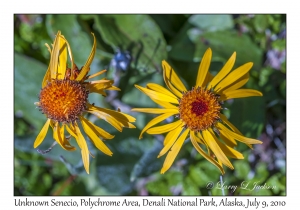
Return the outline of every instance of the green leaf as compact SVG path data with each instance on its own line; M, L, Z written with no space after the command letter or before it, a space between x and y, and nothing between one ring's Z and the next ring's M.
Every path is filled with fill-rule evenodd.
M253 62L254 64L253 69L260 69L262 61L262 50L257 46L252 41L248 35L244 34L239 34L235 31L230 31L228 30L220 32L208 32L201 34L197 29L193 28L188 31L188 35L191 40L195 43L196 47L194 56L194 60L200 61L206 50L209 46L212 50L213 54L213 61L221 61L225 63L236 50L237 56L235 66L235 68L248 62Z
M110 195L122 195L130 193L134 187L134 183L130 181L130 177L135 164L141 157L145 151L152 147L152 143L146 139L139 141L138 138L140 130L136 129L124 129L122 133L112 133L116 137L112 140L106 141L105 144L110 148L114 155L110 156L104 155L103 153L99 152L96 159L96 171L99 183L105 188ZM102 126L102 128L109 131L109 130Z
M236 177L242 180L246 180L250 171L250 167L248 162L246 161L241 160L237 161L233 162L233 163L235 170L234 169L235 175Z
M234 25L231 15L223 14L217 15L193 15L188 19L189 23L196 26L203 31L219 31L227 29L232 29Z
M129 50L134 58L135 58L135 62L133 62L136 68L142 70L153 70L157 71L161 69L161 61L167 58L166 42L160 29L150 16L146 15L94 15L95 23L95 30L98 30L102 37L104 41L111 46L116 50L119 47Z
M155 142L152 148L146 151L136 164L135 164L133 169L131 173L130 180L133 181L140 177L144 176L148 176L152 173L158 171L159 171L163 164L163 158L159 158L158 160L157 156L163 147L162 143L159 141L155 141Z
M45 73L47 69L47 66L31 58L19 54L15 54L14 71L14 102L15 100L14 109L15 113L22 116L36 128L40 130L46 121L46 117L38 110L34 104L35 102L39 101L38 96L40 91L43 78Z
M262 131L264 125L265 117L265 109L264 98L262 97L247 97L249 98L234 99L234 100L233 104L228 108L231 110L230 119L229 117L230 122L234 124L242 133L244 135L248 137L254 138L258 138Z

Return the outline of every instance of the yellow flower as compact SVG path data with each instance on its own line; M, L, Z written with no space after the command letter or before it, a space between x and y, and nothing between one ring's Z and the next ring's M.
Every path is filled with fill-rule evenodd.
M99 75L107 71L104 70L92 75L88 75L92 61L94 57L96 49L96 39L93 33L94 43L90 54L84 66L80 70L75 64L70 46L68 42L59 30L51 48L46 44L51 56L49 66L42 82L42 88L39 95L39 102L34 103L48 119L34 142L34 148L38 147L44 139L50 125L53 130L53 137L58 144L64 149L68 151L74 151L76 148L71 145L69 141L69 137L65 137L65 129L69 134L75 138L81 150L82 158L86 172L89 173L89 153L91 155L84 137L80 130L79 123L80 122L85 133L98 149L110 156L114 153L108 148L101 139L112 139L114 136L99 127L95 125L84 117L84 113L90 113L106 121L116 128L120 133L124 127L135 128L130 122L134 122L135 118L119 111L114 111L96 106L88 102L88 95L91 93L97 93L106 96L104 90L120 90L113 85L113 80L102 79L93 81L86 81ZM67 64L68 53L71 66L70 69Z
M141 139L144 132L151 134L158 134L167 133L164 142L164 148L159 152L158 158L167 153L161 172L163 174L170 168L188 135L195 149L204 157L218 168L224 174L223 164L231 169L235 169L228 158L244 159L243 155L234 149L237 144L236 140L245 143L252 149L252 144L261 144L261 141L243 136L239 130L221 113L223 101L234 98L238 98L254 96L262 96L261 92L250 89L239 89L248 82L249 76L248 72L254 63L249 62L232 71L231 70L237 57L235 51L224 66L216 76L213 76L208 72L212 55L211 48L206 50L199 67L195 86L191 90L187 90L184 85L170 65L166 61L162 61L163 73L164 80L169 90L157 84L150 83L145 87L135 86L163 108L138 108L132 109L132 111L143 112L155 114L162 114L149 122L142 131L139 138ZM154 127L153 126L172 116L173 114L178 120L165 125Z

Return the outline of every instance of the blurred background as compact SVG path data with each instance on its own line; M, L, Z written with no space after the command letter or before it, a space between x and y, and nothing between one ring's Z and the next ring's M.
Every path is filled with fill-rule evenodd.
M37 15L20 15L14 15L14 195L177 195L286 195L286 15L277 14L267 15L258 14L252 15L186 15L182 14L154 15ZM229 109L224 113L237 128L246 136L264 141L262 145L254 145L253 151L243 144L238 144L237 149L245 156L244 160L231 159L236 170L231 170L227 168L222 180L225 185L240 186L243 181L271 187L267 189L244 190L239 187L235 190L207 189L207 182L220 182L220 171L197 153L190 142L184 144L171 169L163 175L159 174L165 157L156 158L161 149L164 136L144 134L143 139L137 140L141 130L155 115L129 112L131 108L157 106L150 99L135 88L134 83L144 86L149 82L163 85L161 61L166 59L190 89L194 85L201 57L208 47L212 48L213 54L210 72L215 75L235 50L237 54L235 68L247 62L254 62L246 88L261 90L263 97L244 98L226 101L225 106ZM91 50L93 42L91 31L95 34L97 41L97 51L91 67L91 74L107 68L106 78L115 80L115 85L121 88L120 92L109 91L106 98L90 93L89 101L95 105L113 109L120 107L123 112L131 114L137 118L136 125L137 129L125 129L120 133L108 124L90 116L86 117L116 136L113 140L105 142L114 154L111 158L96 150L86 137L89 147L95 158L91 158L90 175L86 174L82 164L80 149L70 153L55 145L51 152L43 155L32 147L37 135L46 121L46 117L35 108L34 102L38 101L38 95L41 88L41 83L49 63L50 56L44 43L51 44L59 29L71 45L75 61L79 68L85 64ZM50 129L39 149L47 150L53 143L52 133ZM71 139L72 146L77 144Z

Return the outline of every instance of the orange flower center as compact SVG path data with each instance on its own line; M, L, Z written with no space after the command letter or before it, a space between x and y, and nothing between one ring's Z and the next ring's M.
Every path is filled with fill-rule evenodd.
M67 123L73 122L77 120L78 118L86 108L87 101L89 92L84 85L77 81L71 80L53 80L52 82L47 84L40 92L39 98L40 100L39 107L42 112L47 115L47 117L55 121Z
M183 94L179 104L179 112L181 120L186 124L186 127L193 131L201 131L213 126L216 121L220 118L219 116L221 108L218 98L215 94L208 90L198 87L187 92Z

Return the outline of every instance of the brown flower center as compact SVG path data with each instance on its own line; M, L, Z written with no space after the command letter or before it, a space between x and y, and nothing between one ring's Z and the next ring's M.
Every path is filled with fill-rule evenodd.
M52 82L47 84L40 92L39 99L40 99L39 106L40 110L49 118L55 121L68 123L76 121L78 118L86 108L87 101L89 92L84 85L77 81L71 80L53 80Z
M185 123L188 128L193 131L199 131L204 130L214 125L214 123L221 117L219 117L221 106L216 95L212 92L208 90L198 87L187 92L183 94L179 104L179 111L181 120Z

